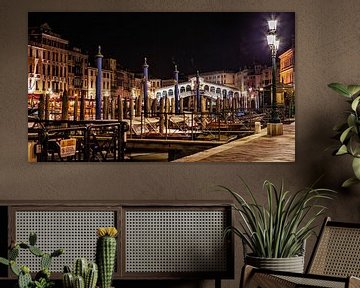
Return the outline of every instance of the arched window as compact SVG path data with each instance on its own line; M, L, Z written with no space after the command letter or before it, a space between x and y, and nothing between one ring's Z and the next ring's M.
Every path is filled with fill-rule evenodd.
M189 85L186 86L186 91L191 91L191 86Z
M215 87L213 86L210 87L210 92L216 93L215 92Z
M219 88L217 88L216 91L217 94L221 94L221 89Z
M204 86L204 91L209 91L209 86L207 85Z
M166 97L167 95L167 91L163 91L163 97Z
M182 86L180 88L180 93L184 93L185 92L185 88L186 87Z
M171 96L174 94L172 89L169 89L168 91L168 95Z

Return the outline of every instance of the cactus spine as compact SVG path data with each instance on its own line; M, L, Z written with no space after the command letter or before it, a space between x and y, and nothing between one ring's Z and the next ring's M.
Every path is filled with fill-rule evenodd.
M32 282L32 280L31 276L29 272L29 268L25 266L24 266L18 277L18 284L19 288L28 288Z
M73 274L68 266L64 266L63 281L63 288L95 288L96 286L98 275L98 271L96 263L88 263L87 259L83 258L80 258L75 261L74 265L74 269Z
M80 258L75 261L74 274L77 276L81 276L84 280L85 278L86 273L88 266L87 260L84 258Z
M89 263L85 278L85 288L95 288L96 286L97 281L98 277L98 267L96 263Z
M74 286L72 287L77 288L85 288L84 280L82 276L80 276L78 275L74 277Z
M117 231L115 227L109 227L105 228L98 228L97 233L99 237L97 240L96 255L96 259L99 271L99 283L100 288L110 288L111 286L112 276L114 269L116 254L116 239Z
M63 287L66 288L73 288L74 278L72 274L73 273L64 273L62 278L63 282Z

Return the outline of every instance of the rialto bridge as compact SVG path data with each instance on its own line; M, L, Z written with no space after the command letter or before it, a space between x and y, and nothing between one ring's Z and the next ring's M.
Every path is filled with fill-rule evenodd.
M240 108L255 108L255 109L259 108L259 97L258 93L252 93L248 91L243 91L223 85L216 84L208 82L205 82L203 78L199 76L199 89L200 95L206 97L214 102L219 98L222 100L227 99L229 100L236 99L240 105ZM197 81L196 77L192 77L189 81L180 83L178 84L179 94L179 98L187 98L196 95L197 85ZM166 97L170 99L175 97L175 85L171 86L163 87L155 90L155 97L159 100L164 97Z

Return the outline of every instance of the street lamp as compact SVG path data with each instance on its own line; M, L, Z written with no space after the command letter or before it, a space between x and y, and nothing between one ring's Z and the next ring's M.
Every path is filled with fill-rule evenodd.
M280 41L276 37L277 20L270 20L269 19L268 24L269 29L267 37L267 41L271 51L272 63L272 113L270 123L279 123L281 122L278 114L277 108L276 95L276 57L277 51L279 47Z
M260 93L259 97L261 98L259 100L260 104L260 108L264 109L264 88L262 87L259 88Z

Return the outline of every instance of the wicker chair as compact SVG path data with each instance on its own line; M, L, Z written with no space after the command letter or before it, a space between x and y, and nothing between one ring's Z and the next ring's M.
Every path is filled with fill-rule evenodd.
M260 269L247 265L243 268L240 287L258 288L291 287L324 287L339 288L337 287L351 288L360 287L360 248L360 224L343 223L331 221L331 218L326 218L321 230L321 232L316 244L305 274L286 272L282 272Z

